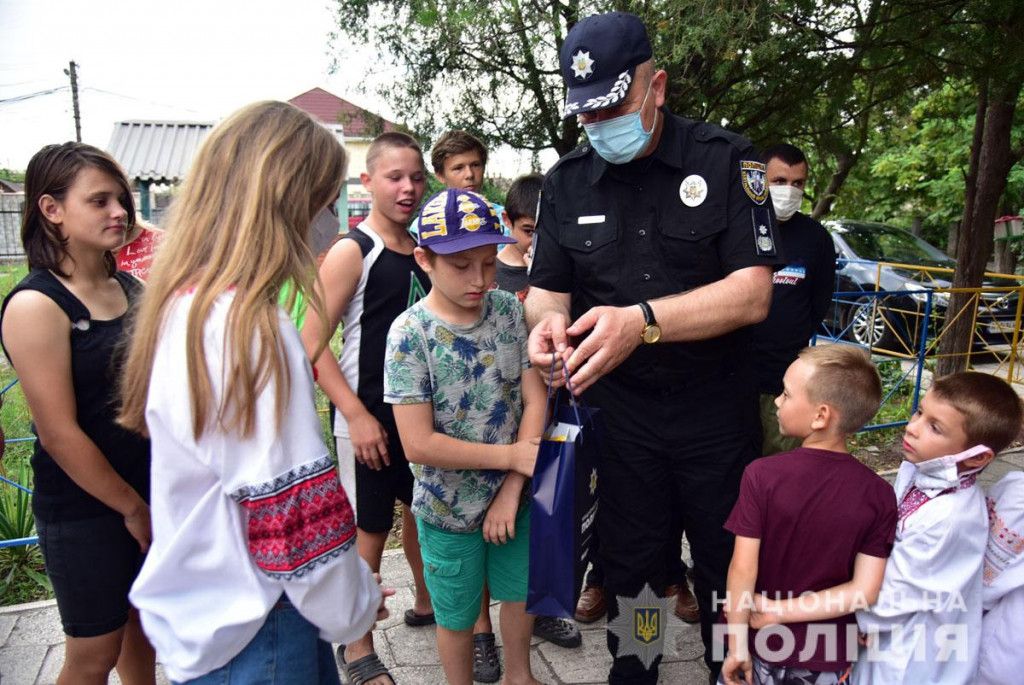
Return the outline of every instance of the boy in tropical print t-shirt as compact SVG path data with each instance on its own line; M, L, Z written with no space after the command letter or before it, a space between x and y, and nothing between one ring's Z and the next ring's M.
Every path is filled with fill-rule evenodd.
M468 190L448 189L428 200L420 214L419 246L415 250L416 261L431 278L431 293L400 315L390 328L385 359L384 400L393 405L397 428L415 479L412 510L415 515L424 562L424 574L436 617L438 648L448 683L465 684L473 682L473 625L478 616L485 579L493 598L501 601L503 639L507 678L512 682L534 683L528 655L533 620L525 611L529 553L529 503L523 491L526 478L532 474L544 421L545 389L537 371L529 367L523 308L513 293L487 290L495 277L496 245L512 241L502 235L494 210L482 197Z

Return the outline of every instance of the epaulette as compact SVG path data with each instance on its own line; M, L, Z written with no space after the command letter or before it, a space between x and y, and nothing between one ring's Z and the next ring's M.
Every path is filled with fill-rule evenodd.
M565 162L583 157L592 150L588 140L580 144L574 149L557 160L553 166L546 172L546 176L556 169Z
M693 129L693 134L696 140L704 142L714 139L719 139L724 140L740 150L745 151L752 147L751 141L743 136L713 124L706 122L696 122Z

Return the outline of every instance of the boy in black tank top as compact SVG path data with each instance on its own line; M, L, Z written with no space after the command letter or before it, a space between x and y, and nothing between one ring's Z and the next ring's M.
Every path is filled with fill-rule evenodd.
M425 295L431 284L411 255L415 246L407 227L418 209L427 183L421 149L413 138L404 134L389 132L373 140L367 155L367 171L359 176L373 197L370 215L359 226L332 247L324 259L320 271L326 309L332 328L341 322L344 338L341 359L335 360L329 348L315 361L318 382L336 408L334 425L342 483L350 494L355 490L358 553L375 572L379 572L383 550L392 526L396 499L403 504L402 544L413 575L416 595L414 607L406 612L405 621L411 626L433 625L434 617L425 583L414 519L410 511L413 478L399 440L390 405L383 403L383 372L386 335L394 318ZM389 674L374 651L372 633L338 651L349 680L361 678L374 685L389 683ZM301 332L307 351L313 354L322 335L317 317L309 317Z

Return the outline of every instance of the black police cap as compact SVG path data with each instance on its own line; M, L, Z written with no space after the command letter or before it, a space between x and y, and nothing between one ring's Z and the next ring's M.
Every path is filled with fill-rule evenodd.
M652 51L645 26L639 18L631 14L618 12L589 16L576 23L568 34L563 44L560 57L561 74L568 90L563 113L564 118L617 105L624 99L634 78L637 65L651 59Z

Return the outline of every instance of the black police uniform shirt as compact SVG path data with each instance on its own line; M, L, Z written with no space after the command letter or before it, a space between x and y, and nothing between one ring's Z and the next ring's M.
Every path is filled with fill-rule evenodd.
M608 164L586 143L564 157L548 173L542 191L530 285L571 296L571 316L574 320L596 305L626 306L688 291L720 280L735 270L761 265L773 267L783 262L775 237L775 219L764 177L764 169L749 141L719 127L674 116L663 107L664 123L657 148L648 156L623 165ZM641 346L603 380L642 391L669 390L734 372L749 356L748 327L712 339Z
M773 295L771 309L767 318L752 328L752 348L759 393L778 394L782 391L782 379L789 365L806 345L829 309L834 290L835 272L835 246L827 231L819 222L799 212L777 226L775 235L786 256L786 266L773 274Z

